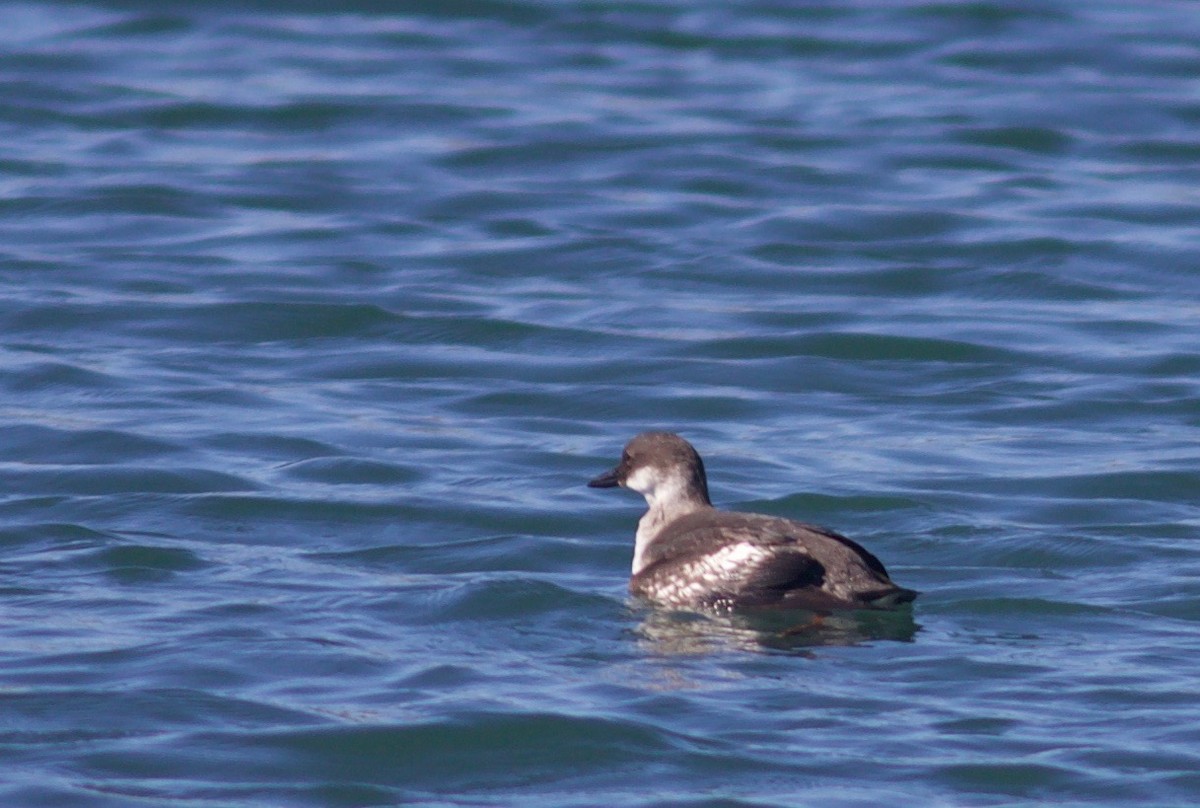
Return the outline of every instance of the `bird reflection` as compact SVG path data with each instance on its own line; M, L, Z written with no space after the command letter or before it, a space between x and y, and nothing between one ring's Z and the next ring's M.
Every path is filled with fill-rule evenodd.
M647 649L663 655L700 655L729 650L758 651L781 651L802 654L813 648L833 646L850 646L881 641L912 642L919 629L911 609L883 611L850 611L819 614L801 611L745 613L722 615L654 609L644 612L635 633Z

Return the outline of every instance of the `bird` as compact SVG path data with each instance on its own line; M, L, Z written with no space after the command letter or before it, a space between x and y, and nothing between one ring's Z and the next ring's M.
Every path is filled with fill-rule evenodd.
M719 612L792 609L826 614L836 610L890 609L912 602L919 592L896 585L879 559L853 540L826 528L769 515L718 510L711 503L704 464L697 450L686 440L673 432L653 431L638 434L626 444L617 466L586 483L591 488L625 487L644 495L648 509L638 522L629 588L634 596L673 609Z

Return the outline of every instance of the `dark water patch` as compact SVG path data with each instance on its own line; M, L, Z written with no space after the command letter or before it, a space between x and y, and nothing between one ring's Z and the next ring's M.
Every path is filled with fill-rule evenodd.
M1189 201L1164 201L1134 204L1116 201L1104 203L1089 203L1057 209L1056 214L1065 217L1077 217L1081 219L1119 222L1125 225L1139 224L1144 225L1160 225L1173 223L1186 226L1195 222L1200 211L1200 205Z
M197 494L223 492L251 491L258 488L246 479L232 475L199 468L147 468L108 464L100 466L84 467L60 466L41 466L30 469L10 467L5 476L12 492L31 494L57 493L78 496L104 496L120 494Z
M955 611L960 614L991 615L1000 618L1011 618L1015 617L1036 620L1041 620L1066 617L1071 618L1093 617L1106 618L1113 616L1112 610L1105 607L1074 602L1049 600L1044 598L1012 596L1014 597L990 597L956 600L954 604Z
M1045 80L1061 71L1064 65L1091 64L1101 59L1096 50L1083 47L1075 47L1073 42L1065 37L1051 46L1033 48L997 40L997 44L972 41L968 49L961 46L950 49L936 59L939 64L991 74L1016 77L1026 80Z
M1165 573L1169 571L1156 569L1155 581L1158 589L1142 586L1135 597L1130 600L1130 606L1151 615L1179 620L1194 624L1200 622L1200 588L1193 584L1195 577L1195 570L1189 570L1182 575L1176 571L1170 571L1178 577L1173 580Z
M971 277L971 271L967 268L912 266L896 267L868 267L856 268L852 277L847 277L848 273L843 273L841 280L848 291L859 291L891 299L907 297L934 298L940 294L953 294L960 290L964 279Z
M993 478L977 491L1025 498L1030 497L1059 498L1063 500L1172 502L1188 496L1196 490L1198 472L1144 469L1123 470L1090 474L1064 473L1052 476L1027 476L1016 478Z
M431 618L440 621L502 621L543 616L549 613L560 612L574 618L595 609L610 610L613 604L609 599L595 595L584 595L549 581L524 577L507 576L480 578L457 586L442 593L436 600L437 608L430 614Z
M40 79L46 74L54 75L59 71L92 70L95 66L94 59L84 52L70 52L58 49L29 49L13 48L6 51L0 58L0 62L10 73L14 85L18 87L36 87L46 92L50 91L54 86ZM65 94L60 96L52 93L42 98L46 101L55 101L64 98L82 98L87 96L80 88L64 88L60 86L55 89ZM37 81L31 82L13 81L18 76L31 76Z
M647 392L647 397L653 399L664 395L673 398L672 417L681 421L700 413L710 417L727 418L731 420L747 420L761 409L757 402L728 395L697 391L685 397L673 396L670 388L650 388ZM497 393L469 398L456 405L455 409L465 413L491 413L497 416L521 417L553 417L560 413L554 395L542 395L533 391L523 392Z
M40 546L49 549L69 551L99 546L112 540L114 534L90 528L84 525L68 523L33 523L11 526L0 530L0 543L11 550L30 545Z
M1041 127L1004 127L1002 128L980 128L964 129L958 133L957 137L962 143L1005 149L1012 149L1040 154L1057 154L1071 147L1071 140L1069 136L1057 130Z
M397 320L395 315L377 306L366 304L342 304L245 302L217 304L198 307L174 308L167 312L169 318L161 318L155 330L165 329L186 334L189 338L218 342L268 342L344 338L367 335L395 327Z
M191 609L188 616L198 624L206 622L205 618L211 618L213 625L221 627L221 636L239 639L256 639L260 637L260 626L280 623L286 620L285 611L277 604L265 602L261 600L251 599L247 600L230 600L214 605ZM257 593L244 590L241 594L251 597Z
M119 283L118 288L134 295L155 297L166 296L180 296L185 295L193 291L193 287L187 283L168 280L150 279L140 279L134 278Z
M786 309L782 310L759 309L739 312L738 320L748 327L757 329L762 328L774 333L781 332L792 334L807 330L829 330L844 321L841 315L832 312L816 310L810 311ZM920 287L922 284L920 280L913 278L913 286Z
M390 501L382 502L339 499L312 499L265 495L212 494L181 499L174 506L180 514L213 521L214 525L225 525L240 534L239 541L250 538L238 526L245 524L271 526L265 534L274 541L294 541L295 525L307 525L314 529L323 524L341 526L349 524L364 527L381 523L398 526L418 534L429 531L432 524L438 524L439 507L429 501L409 503Z
M353 101L318 100L236 103L211 100L184 100L157 97L142 99L136 103L118 103L77 113L70 118L71 122L88 128L170 130L255 130L285 134L300 131L327 131L346 125L361 113L373 113L371 106L361 106Z
M1179 163L1185 166L1194 166L1200 159L1200 141L1193 139L1138 139L1119 146L1120 152L1135 160L1152 162L1157 164L1170 163Z
M445 3L434 0L417 0L405 6L406 12L439 20L487 20L520 26L545 24L549 10L539 3L516 0L451 0ZM364 13L377 13L378 9L373 3L355 3L350 7ZM319 9L326 8L319 4L313 4Z
M7 519L20 523L48 521L69 522L73 520L86 521L74 510L72 497L62 495L45 496L41 495L21 496L11 495L0 501L0 509ZM72 511L69 515L63 511Z
M183 548L140 545L124 545L105 549L93 554L87 561L123 584L155 583L170 580L178 573L194 572L208 568L211 564L193 552Z
M127 752L89 753L82 762L90 776L141 778L153 771L166 778L202 776L223 783L287 783L297 763L307 769L314 780L329 783L347 782L401 788L406 795L441 793L452 777L456 793L471 792L486 794L490 789L519 787L549 779L593 777L609 774L614 766L640 763L650 755L687 753L690 739L633 722L583 716L576 717L547 714L477 715L448 720L395 725L344 727L331 726L271 733L200 735L161 745L157 752L132 746ZM194 751L200 742L212 754L201 756Z
M10 744L10 748L95 747L98 740L120 740L141 737L154 738L165 732L199 726L214 728L229 726L277 728L281 726L311 723L313 716L267 703L223 696L200 690L181 688L152 688L126 691L116 690L94 691L79 688L63 689L49 687L12 691L0 695L0 702L10 714L23 716L23 728L0 732L0 744ZM97 728L96 719L103 715L112 720L103 722L103 730Z
M98 465L144 458L158 457L183 452L181 446L119 430L68 430L29 424L20 426L0 427L0 455L7 461L29 464L68 465Z
M488 171L536 169L548 160L558 163L587 163L595 171L594 165L607 161L616 164L621 156L653 146L654 142L646 136L639 136L614 134L598 137L579 129L572 137L570 131L547 133L520 143L508 144L465 145L441 157L439 161L443 167L460 170Z
M217 343L297 341L361 336L397 327L399 317L379 307L367 304L279 303L243 302L201 305L157 304L112 304L101 306L82 304L62 304L28 307L6 317L6 327L17 333L51 332L58 338L66 331L123 332L162 339L176 334L185 344L200 341Z
M608 560L614 554L610 547L578 540L551 537L509 536L488 536L475 538L424 544L389 545L346 551L313 553L307 557L313 560L338 566L347 565L366 570L391 571L431 575L470 572L546 572L591 568L598 560Z
M1040 269L1047 265L1057 266L1071 257L1089 254L1100 255L1110 251L1112 243L1101 238L1090 238L1078 233L1069 238L1057 235L1019 233L1000 238L990 237L975 238L955 246L955 254L960 261L975 264L997 264L1001 269L985 274L974 287L985 300L993 289L1005 299L1056 300L1128 300L1127 296L1105 284L1064 272Z
M124 387L122 380L112 375L84 368L70 363L53 361L42 361L24 365L17 370L6 373L1 384L10 392L19 394L28 393L51 392L56 390L103 391L117 390Z
M289 464L280 469L289 477L310 482L334 485L363 485L386 486L402 485L420 479L424 474L412 467L353 458L318 458Z
M548 206L555 206L568 203L572 200L568 193L550 193L532 194L523 190L490 189L470 189L447 195L438 200L437 205L422 212L424 219L435 221L475 221L497 216L510 217L522 212L535 214Z
M1071 386L1069 376L1060 383L1051 383L1049 379L1044 379L1033 395L1002 397L997 395L985 396L992 401L979 407L976 419L979 427L985 430L998 427L1009 427L1005 439L1013 449L1032 449L1036 446L1044 447L1057 431L1061 442L1054 445L1063 452L1070 441L1063 440L1062 432L1078 422L1082 412L1114 425L1124 422L1130 429L1138 430L1146 428L1145 403L1136 396L1117 399L1108 398L1106 391ZM1112 363L1090 357L1072 358L1061 359L1058 364L1083 368ZM1183 414L1180 406L1161 406L1161 417ZM979 402L985 399L978 390L967 390L963 395ZM1030 423L1041 424L1040 434L1030 432L1027 428ZM1108 462L1101 452L1096 461L1102 465Z
M983 2L921 3L903 9L903 15L919 19L927 18L978 27L980 31L994 32L1024 22L1042 25L1049 23L1068 23L1073 18L1069 13L1052 7L1014 5L1006 2Z
M929 504L918 499L900 496L863 494L843 495L806 493L787 495L776 499L739 502L734 505L734 509L761 513L804 521L843 520L852 514L906 514L906 520L918 519L930 510Z
M81 194L68 204L58 203L62 215L86 215L98 214L109 216L124 215L146 217L182 218L211 217L218 213L219 208L212 200L194 192L168 186L134 182L92 187L87 194Z
M837 244L842 242L872 244L906 242L917 242L940 237L944 238L977 222L969 215L948 210L868 209L845 207L831 207L812 212L806 217L771 215L755 223L753 231L758 240L811 244Z
M1200 356L1194 354L1172 353L1157 357L1147 368L1149 372L1158 377L1176 377L1185 378L1200 372Z
M193 21L185 16L151 12L142 8L136 16L132 16L110 22L104 22L76 32L73 36L81 39L92 38L102 42L114 38L119 39L127 37L132 38L183 35L195 29Z
M939 767L937 774L938 778L968 793L978 795L1021 797L1029 799L1046 799L1056 796L1078 796L1081 789L1090 784L1087 774L1071 767L1037 762L994 762L953 763ZM1093 786L1094 797L1112 793L1108 790Z
M507 216L491 220L487 225L489 232L500 238L523 239L532 239L548 237L554 235L552 231L534 219Z
M404 327L392 332L398 342L426 347L433 345L453 346L460 349L470 346L479 346L493 352L506 351L525 353L544 346L556 346L560 357L572 356L594 349L596 338L594 332L585 329L557 326L493 316L464 317L458 316L423 316L405 319ZM538 362L553 360L554 351L548 355L538 352Z
M75 331L90 333L108 333L114 325L125 321L138 319L150 309L139 307L129 307L122 311L121 307L89 305L71 302L61 302L57 304L28 306L9 312L3 316L4 329L10 333L24 333L32 336L41 333L54 335L56 340L65 333ZM56 365L50 365L49 370L57 369Z
M1081 570L1092 568L1109 569L1121 563L1132 564L1142 555L1132 548L1117 543L1088 536L1059 533L1045 535L1038 531L1031 531L1025 535L990 542L975 553L978 563L990 564L1009 568L1022 567L1055 571L1065 574L1076 574Z
M651 53L671 55L694 53L713 54L732 60L798 58L823 58L836 53L859 59L900 57L909 52L911 44L887 36L844 37L839 31L796 31L791 26L816 19L842 16L839 11L832 9L763 9L767 16L778 15L774 25L746 25L741 18L718 12L709 14L689 25L678 9L670 6L640 6L628 3L620 12L601 15L571 16L565 24L556 27L573 37L620 42L628 46L652 49Z
M843 360L972 363L1014 362L1020 355L997 347L964 341L882 334L843 332L839 333L802 333L787 335L748 337L701 341L684 346L680 352L683 356L724 360L758 360L788 357L814 357Z
M1019 722L1002 716L971 716L950 719L935 725L938 730L953 735L979 735L987 737L1000 737L1019 727Z
M197 444L210 448L234 453L240 456L251 456L262 460L280 462L299 462L316 458L337 457L345 453L330 444L309 438L256 432L226 432L196 438Z
M1176 118L1188 123L1200 120L1200 103L1190 103L1186 101L1182 101L1171 105L1171 114L1172 118Z
M1074 327L1087 334L1109 340L1117 339L1122 341L1143 340L1149 341L1161 339L1169 341L1175 336L1176 330L1170 323L1147 319L1134 319L1115 317L1101 317L1075 323Z
M465 398L464 393L499 382L507 386L514 386L512 367L520 368L519 379L526 384L538 383L549 386L535 391L543 396L559 395L564 385L594 382L598 377L629 380L647 376L647 369L642 362L625 357L609 355L605 346L612 337L598 333L589 339L575 342L569 350L557 355L531 355L523 351L473 350L467 344L454 348L415 344L392 348L376 353L365 352L354 357L336 356L312 359L312 372L321 379L393 383L418 382L428 390L439 384L452 384L457 380L474 380L471 386L454 384L451 389L457 397ZM497 357L503 357L507 370L497 369ZM629 336L628 343L640 344L648 341Z
M0 169L10 176L33 177L42 177L60 175L65 173L62 165L54 162L14 158L0 158ZM18 199L6 201L18 209L31 207L23 203L30 198L27 194ZM54 266L51 262L44 262L39 264L48 269ZM8 269L14 268L11 258L5 262Z

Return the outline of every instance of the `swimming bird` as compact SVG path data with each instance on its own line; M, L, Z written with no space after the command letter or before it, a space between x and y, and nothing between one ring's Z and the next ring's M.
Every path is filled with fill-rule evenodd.
M775 516L717 510L711 504L703 462L692 444L671 432L642 432L627 443L618 466L587 483L594 488L625 487L644 495L649 509L637 523L630 590L635 595L665 606L687 609L725 611L745 609L805 609L815 611L888 608L913 601L918 592L895 585L881 562L858 543L828 529Z

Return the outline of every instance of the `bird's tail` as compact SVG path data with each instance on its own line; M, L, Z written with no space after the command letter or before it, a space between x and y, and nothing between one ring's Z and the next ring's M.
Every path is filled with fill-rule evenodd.
M892 586L887 589L865 594L863 600L872 608L884 609L897 607L911 602L919 595L918 591L897 586Z

